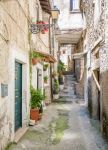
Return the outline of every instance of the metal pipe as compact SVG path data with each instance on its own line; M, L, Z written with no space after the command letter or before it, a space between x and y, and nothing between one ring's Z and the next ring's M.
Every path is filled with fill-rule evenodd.
M51 102L53 99L53 90L52 77L52 64L50 62L50 79L51 93ZM52 54L51 49L51 28L49 28L49 44L50 54ZM49 26L51 23L50 24L51 16L50 14L49 21Z

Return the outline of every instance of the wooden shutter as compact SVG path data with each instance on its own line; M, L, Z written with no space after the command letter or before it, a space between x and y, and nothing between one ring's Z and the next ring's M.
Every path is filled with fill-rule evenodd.
M73 0L70 0L70 11L72 11L73 7Z

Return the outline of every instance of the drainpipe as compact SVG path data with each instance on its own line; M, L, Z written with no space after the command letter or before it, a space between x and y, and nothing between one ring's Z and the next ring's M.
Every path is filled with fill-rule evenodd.
M51 101L53 101L53 90L52 77L52 64L50 62L50 79L51 93ZM49 28L49 47L50 53L52 56L51 49L51 28ZM51 23L50 22L51 18L51 14L49 17L49 26Z

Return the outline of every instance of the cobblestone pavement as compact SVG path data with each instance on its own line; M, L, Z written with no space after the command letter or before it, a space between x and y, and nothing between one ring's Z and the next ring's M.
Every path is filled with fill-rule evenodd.
M10 150L108 150L108 146L104 139L103 139L99 130L95 122L89 118L88 112L85 105L83 100L78 100L75 95L74 88L74 78L71 76L66 76L65 81L65 86L63 90L60 94L61 98L58 101L58 103L56 102L47 107L43 115L43 119L36 125L32 127L31 126L27 132L17 144L13 144L7 149Z

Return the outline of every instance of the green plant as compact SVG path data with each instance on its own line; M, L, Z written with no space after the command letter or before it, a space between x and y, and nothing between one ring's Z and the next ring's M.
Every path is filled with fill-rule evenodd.
M53 94L58 94L59 92L59 83L57 79L54 79L53 92Z
M43 95L41 90L39 88L38 90L32 87L31 88L31 97L30 104L32 109L36 108L40 108L43 100L45 99L45 96Z
M58 72L59 74L63 72L64 70L65 72L65 67L64 63L60 60L58 64Z
M48 80L48 76L44 76L44 81L47 81Z
M55 71L52 72L52 77L58 76L58 73Z
M31 53L33 59L34 58L42 58L43 56L43 55L37 52L34 51Z
M46 71L49 65L48 64L44 64L43 66L43 70Z

